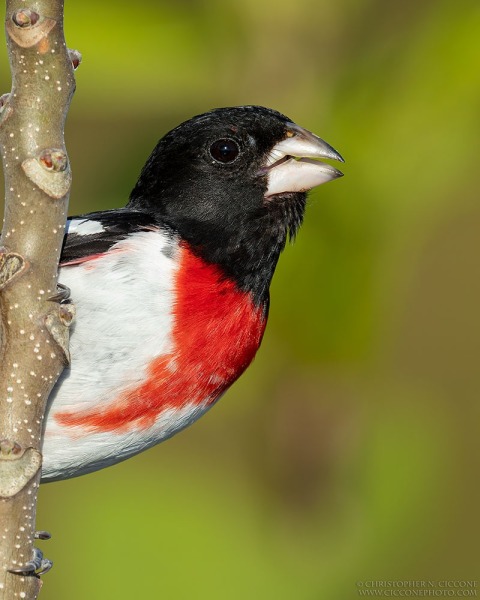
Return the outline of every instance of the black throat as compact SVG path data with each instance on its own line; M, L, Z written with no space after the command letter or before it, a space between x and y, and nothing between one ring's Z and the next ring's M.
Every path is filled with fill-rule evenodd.
M217 221L200 221L173 215L160 215L159 220L179 235L180 239L188 244L192 251L205 261L219 267L226 277L234 281L240 290L250 293L256 305L268 306L269 288L279 257L285 246L287 238L293 239L303 220L306 201L306 194L289 194L281 198L271 199L257 214L240 217L235 221L226 219L222 224Z

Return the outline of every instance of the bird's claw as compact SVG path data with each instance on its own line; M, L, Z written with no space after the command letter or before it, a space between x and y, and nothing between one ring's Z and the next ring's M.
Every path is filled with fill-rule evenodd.
M51 559L42 558L40 568L41 569L36 571L36 576L40 576L45 574L52 569L53 565L53 561L49 560Z
M35 532L34 537L35 539L46 540L47 540L51 539L51 535L50 533L46 531L41 530Z
M36 576L38 577L48 572L53 566L53 562L50 560L43 557L43 552L37 548L34 548L34 554L33 559L27 562L21 567L16 567L7 570L13 574L25 576ZM37 532L40 534L44 534L48 532ZM49 539L47 538L38 538L41 539Z
M47 299L54 302L65 303L69 301L71 292L70 288L62 284L57 283L57 293Z

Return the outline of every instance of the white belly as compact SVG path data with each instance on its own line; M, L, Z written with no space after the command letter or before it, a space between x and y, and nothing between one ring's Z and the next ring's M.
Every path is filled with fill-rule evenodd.
M70 288L72 299L76 306L77 316L71 331L71 366L64 371L50 398L44 442L43 480L53 480L83 474L122 460L172 435L192 422L207 410L207 405L187 404L180 409L164 410L151 427L142 431L110 432L90 432L78 427L61 425L54 416L65 411L78 412L113 403L118 395L118 390L138 385L145 379L145 368L153 359L171 351L173 287L176 263L172 258L176 250L176 242L156 231L136 233L126 241L119 242L107 256L60 269L60 282Z

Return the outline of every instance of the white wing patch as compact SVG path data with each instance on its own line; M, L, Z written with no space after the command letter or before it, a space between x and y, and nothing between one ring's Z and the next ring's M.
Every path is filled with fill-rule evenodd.
M86 235L91 235L101 233L105 231L104 225L98 221L86 219L73 219L67 222L66 232L70 234L74 233L81 236Z

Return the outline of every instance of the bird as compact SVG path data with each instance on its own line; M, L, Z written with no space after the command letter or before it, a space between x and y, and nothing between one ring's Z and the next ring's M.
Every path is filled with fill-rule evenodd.
M215 109L185 121L161 138L149 157L124 207L71 217L67 222L57 281L68 292L77 312L70 334L70 364L58 380L49 399L44 425L42 482L61 480L85 474L118 463L175 435L207 412L250 365L262 341L269 312L269 288L279 257L288 239L294 239L304 217L308 190L342 176L341 172L321 159L344 160L329 144L277 111L259 106L239 106Z

